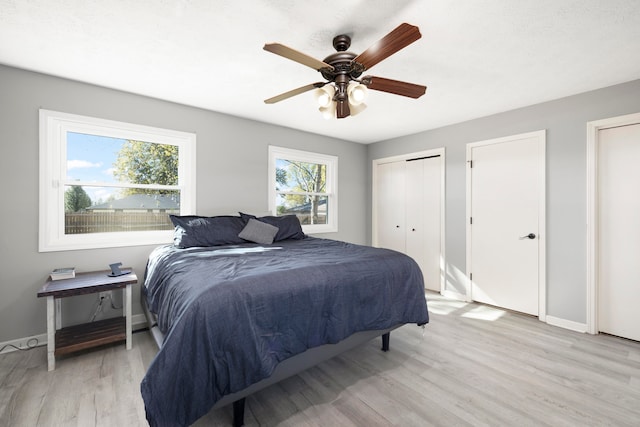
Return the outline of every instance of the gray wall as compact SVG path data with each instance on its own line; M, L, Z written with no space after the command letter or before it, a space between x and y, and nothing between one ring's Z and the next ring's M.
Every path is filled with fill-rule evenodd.
M233 213L238 210L262 212L267 210L267 148L270 144L339 156L339 233L321 235L357 243L371 243L371 164L374 159L440 147L446 147L446 205L447 287L462 292L465 269L465 144L472 142L542 129L547 129L547 310L549 315L581 323L586 322L586 122L640 111L640 80L521 109L367 146L320 136L31 72L0 66L0 176L3 182L2 241L0 251L0 342L45 333L45 301L35 296L50 270L56 267L74 265L80 271L103 269L110 263L120 261L133 267L142 276L147 256L153 246L44 253L38 253L38 109L42 108L197 133L197 212L204 215ZM63 300L63 322L67 324L86 321L91 316L95 295ZM137 285L134 290L134 314L141 313Z
M466 256L465 181L466 144L489 139L545 129L547 138L546 164L547 168L547 218L547 315L580 323L586 323L586 122L594 120L640 112L640 80L631 82L458 124L370 145L368 153L368 208L371 209L371 160L433 148L446 147L446 240L447 288L464 294L464 281ZM371 236L370 215L368 229Z
M339 232L320 236L358 243L366 243L368 230L363 219L367 217L365 186L367 178L366 146L230 116L8 67L0 66L0 179L3 183L2 236L0 263L0 342L46 333L46 300L35 297L49 271L56 267L75 266L78 272L105 269L109 263L120 262L133 267L142 279L147 255L154 246L38 253L38 197L39 159L38 112L40 108L197 133L197 214L208 215L233 213L239 210L261 213L267 211L267 145L275 145L339 156ZM83 322L90 318L96 296L84 296L63 300L63 324ZM134 289L134 314L141 313L138 284Z

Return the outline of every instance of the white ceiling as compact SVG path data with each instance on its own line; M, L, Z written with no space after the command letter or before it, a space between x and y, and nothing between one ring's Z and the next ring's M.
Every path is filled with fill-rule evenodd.
M0 63L265 122L362 143L368 143L414 133L640 78L640 0L317 0L311 1L271 0L0 0ZM333 52L332 37L343 32L352 36L351 52L360 53L404 21L420 27L422 38L372 68L368 74L429 86L426 95L417 100L370 90L366 110L357 116L325 121L315 106L312 91L269 106L262 100L323 78L314 70L261 49L266 42L279 42L321 60Z

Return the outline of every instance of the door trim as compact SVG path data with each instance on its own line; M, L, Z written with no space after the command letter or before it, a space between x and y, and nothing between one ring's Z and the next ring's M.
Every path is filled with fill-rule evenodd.
M597 253L599 243L597 234L598 222L598 190L597 186L598 172L598 157L599 131L604 129L629 125L640 124L640 113L625 115L587 122L587 140L586 144L587 176L587 257L586 316L587 333L594 334L599 333L598 324L598 258Z
M466 223L466 301L472 301L471 286L471 279L470 275L472 255L471 234L471 226L470 222L471 214L471 190L472 186L471 163L471 159L472 149L476 147L536 137L542 144L542 153L539 168L543 172L539 174L538 189L540 196L540 203L538 213L539 228L538 233L539 242L538 255L538 319L541 321L546 321L546 130L540 130L531 132L514 135L470 143L466 144L466 215L465 219Z
M438 156L442 158L441 166L440 211L440 274L440 293L442 294L445 289L446 254L445 249L445 226L446 222L445 211L445 203L446 199L445 194L445 176L446 166L445 147L438 148L378 159L372 160L372 246L377 246L378 242L377 223L378 216L377 211L377 166L381 164L412 159L421 157Z

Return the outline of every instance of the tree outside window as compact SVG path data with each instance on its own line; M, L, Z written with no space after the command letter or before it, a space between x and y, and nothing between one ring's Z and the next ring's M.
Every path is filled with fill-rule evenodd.
M276 147L270 147L271 180L272 190L270 198L273 204L271 208L277 215L297 215L306 233L314 233L336 231L337 217L335 190L337 186L336 178L337 160L336 156L331 156Z
M173 145L159 144L140 141L127 140L118 152L114 167L113 175L118 181L141 184L178 185L178 147ZM142 188L127 188L122 190L122 196L134 194L150 194L154 191ZM159 190L159 194L167 194L169 190Z
M280 194L281 203L277 205L278 215L294 213L299 216L302 224L326 224L326 209L322 209L321 205L326 205L326 165L322 164L302 162L283 159L277 159L276 181L279 186L277 190Z
M71 186L65 193L65 212L79 212L88 207L91 206L92 202L89 196L84 189L80 186Z

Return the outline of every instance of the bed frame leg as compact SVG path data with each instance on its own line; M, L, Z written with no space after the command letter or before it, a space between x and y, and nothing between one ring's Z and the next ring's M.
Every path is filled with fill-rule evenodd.
M381 350L385 352L389 351L389 344L390 336L390 332L389 332L382 335L382 346Z
M233 402L233 427L240 427L244 425L244 416L245 402L245 398L243 398Z

